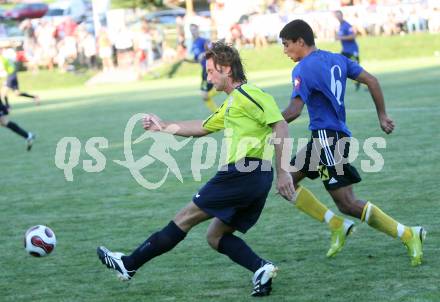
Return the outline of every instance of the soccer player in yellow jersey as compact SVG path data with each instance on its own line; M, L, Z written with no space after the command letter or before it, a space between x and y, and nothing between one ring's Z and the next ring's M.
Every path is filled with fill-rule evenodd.
M271 165L274 147L270 143L274 141L276 158L277 190L286 199L293 200L295 192L291 175L288 171L289 163L282 164L282 149L287 145L284 141L288 134L287 125L276 104L273 97L253 85L247 84L240 57L236 49L218 41L206 53L208 81L212 83L217 91L223 91L228 94L227 99L219 109L204 121L165 122L153 114L146 115L143 124L145 131L162 131L186 137L192 136L199 137L224 129L227 143L227 158L225 164L212 179L207 182L192 199L174 218L166 227L152 235L128 256L110 251L104 247L98 247L97 252L101 262L110 268L116 270L118 275L124 280L129 280L143 264L175 247L193 227L206 220L212 219L207 232L207 240L210 246L218 252L226 255L233 261L254 273L252 296L270 295L272 281L277 269L273 263L260 257L241 239L233 234L237 231L244 233L256 223L260 215L271 187L273 176Z
M346 82L348 78L367 85L376 108L380 126L387 135L394 131L394 122L386 113L384 99L380 85L376 78L370 74L357 63L342 55L316 49L313 31L307 23L300 19L289 22L280 32L285 54L297 63L292 73L293 90L290 104L283 114L287 122L291 122L300 116L302 109L306 104L310 120L311 139L305 148L293 158L292 163L299 170L292 173L295 185L307 177L313 179L320 177L326 189L341 212L364 221L377 230L395 238L398 237L407 248L413 267L422 263L422 243L427 232L420 226L409 227L400 223L385 213L376 205L371 202L358 199L353 192L353 185L362 181L357 171L348 161L350 131L346 124L345 104L344 99ZM295 206L315 219L327 222L331 231L331 246L327 253L328 258L334 256L343 248L347 236L351 231L354 223L335 214L324 205L306 187L298 186Z
M18 95L34 98L37 97L24 93L20 93L18 90L18 82L16 69L15 62L7 58L4 54L4 49L0 47L0 64L2 65L0 69L2 69L7 73L7 78L5 83L0 94L0 125L9 129L15 133L23 137L26 141L26 147L29 152L32 148L35 137L33 133L27 131L22 128L14 122L8 119L9 109L10 108L7 95L10 88L18 93Z

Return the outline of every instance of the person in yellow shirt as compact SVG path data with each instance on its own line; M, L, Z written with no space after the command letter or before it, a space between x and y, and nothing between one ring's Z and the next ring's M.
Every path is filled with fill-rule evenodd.
M207 240L210 246L218 252L226 255L233 261L254 273L252 296L260 296L269 295L271 291L272 279L275 275L277 268L273 263L258 256L244 241L234 234L237 230L244 233L256 223L262 211L272 184L273 174L271 163L274 149L268 138L272 136L275 146L277 181L277 190L286 200L293 200L295 192L292 178L288 171L289 163L282 163L282 148L290 145L284 142L288 135L287 125L273 97L254 86L247 83L240 57L236 49L221 42L215 42L206 54L207 78L214 86L217 91L227 92L227 98L219 109L205 120L170 122L163 121L157 116L153 114L146 115L143 124L145 131L161 131L187 137L200 137L225 129L227 155L224 165L211 180L209 180L167 226L152 235L128 256L118 252L113 252L102 246L98 247L97 254L103 264L116 271L121 279L129 281L140 267L153 258L169 251L182 241L190 230L201 222L211 219L207 234Z

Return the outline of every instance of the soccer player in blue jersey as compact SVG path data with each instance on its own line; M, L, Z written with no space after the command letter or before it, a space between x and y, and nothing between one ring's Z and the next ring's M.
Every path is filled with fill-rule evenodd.
M341 41L342 47L341 54L359 63L360 63L359 52L359 48L357 43L355 39L356 37L356 33L351 25L347 21L343 19L343 13L339 10L334 12L334 15L339 22L340 26L337 34L336 39ZM360 85L359 81L355 83L356 90L359 90Z
M285 199L292 200L295 193L292 178L288 171L289 162L282 164L282 149L287 146L283 143L288 134L287 125L272 96L252 85L247 84L240 57L236 49L218 41L206 53L208 81L212 83L217 91L224 91L229 95L221 107L204 121L165 122L153 114L148 114L143 121L144 129L150 131L162 131L185 137L200 137L222 130L227 131L227 159L223 168L194 195L192 200L161 230L153 234L128 256L110 251L104 247L98 247L97 252L102 263L115 270L123 280L130 280L138 269L153 258L169 251L182 241L193 227L204 221L212 219L207 234L207 240L210 246L218 252L226 255L233 261L254 273L252 296L262 296L270 294L272 279L276 272L276 267L270 262L261 258L241 239L233 234L237 231L246 232L257 222L263 208L272 184L273 175L271 164L274 149L270 141L275 141L275 149L277 173L277 190ZM275 139L268 140L273 134Z
M208 49L210 42L209 40L200 36L199 29L198 25L194 24L190 24L190 29L192 36L193 41L190 52L193 56L193 60L190 62L195 62L200 64L202 68L202 79L200 88L201 90L203 100L208 109L214 112L217 110L217 106L213 98L216 94L216 90L214 89L212 84L207 81L206 61L205 54L207 49Z
M317 220L326 222L331 230L331 245L326 256L330 257L335 256L342 248L353 227L353 222L336 215L324 205L304 186L298 186L299 182L306 177L313 179L320 177L326 189L342 213L359 219L372 227L393 237L399 237L408 250L412 265L419 265L422 261L422 243L426 234L422 227L408 227L396 221L371 202L358 199L353 192L352 185L362 180L355 168L348 163L349 141L351 133L346 124L345 103L344 97L347 78L353 79L367 85L375 105L380 126L387 135L394 130L394 122L386 113L383 95L378 80L355 62L342 55L316 49L313 31L307 23L301 20L294 20L287 24L280 32L285 54L295 62L299 62L292 71L293 90L290 104L282 114L289 123L300 116L303 106L307 105L310 121L311 139L305 148L297 153L290 163L298 170L292 174L297 192L295 206Z

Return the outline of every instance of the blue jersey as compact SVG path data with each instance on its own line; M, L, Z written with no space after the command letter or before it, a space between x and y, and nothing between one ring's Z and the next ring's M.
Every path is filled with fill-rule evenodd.
M191 52L194 56L194 60L196 61L200 61L201 57L201 55L205 53L206 50L205 47L209 41L209 40L206 39L202 37L198 37L197 39L193 41L191 48Z
M359 50L358 46L355 40L354 39L352 40L341 40L342 46L342 52L357 56L358 56ZM344 20L340 25L339 29L338 36L346 36L354 34L354 32L353 28L349 23Z
M202 79L206 79L207 75L206 74L206 60L204 54L206 51L206 46L209 42L209 40L202 37L198 37L197 39L193 41L191 49L191 52L194 56L194 60L197 61L201 64L202 68Z
M346 125L346 116L344 100L346 82L347 78L356 79L363 70L359 64L349 59L342 55L320 50L316 50L305 57L296 65L292 72L292 78L293 86L292 98L300 97L307 107L310 119L309 129L314 130L329 129L327 130L342 131L351 137L351 133Z

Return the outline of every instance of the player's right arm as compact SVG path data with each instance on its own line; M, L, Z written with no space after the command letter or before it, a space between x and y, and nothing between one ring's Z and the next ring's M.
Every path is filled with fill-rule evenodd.
M289 123L298 118L301 114L302 110L304 106L304 103L300 97L299 96L294 98L293 98L286 109L282 112L282 115L288 124Z
M198 137L205 136L211 132L207 130L203 127L203 120L181 121L175 122L165 121L161 120L157 115L150 113L145 115L143 119L143 128L148 131L156 131L163 132L186 137Z
M298 64L292 72L292 89L291 100L288 106L282 113L282 115L288 124L289 123L298 118L301 114L304 104L307 100L311 92L310 91L307 74L302 74L300 66Z
M390 134L394 129L394 123L392 119L388 117L386 112L384 99L381 87L377 78L372 75L366 71L364 69L355 80L359 82L367 85L370 93L374 101L377 113L381 128L385 133Z

